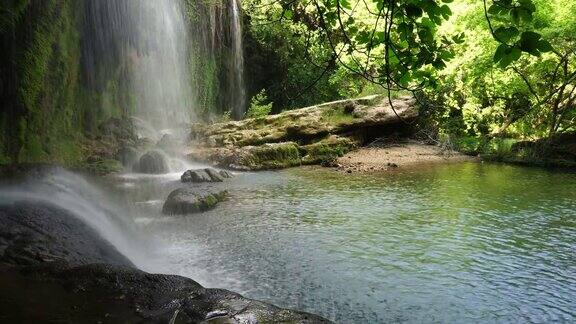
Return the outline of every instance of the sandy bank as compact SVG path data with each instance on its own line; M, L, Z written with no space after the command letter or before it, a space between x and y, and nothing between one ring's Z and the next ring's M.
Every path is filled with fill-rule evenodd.
M347 172L360 172L383 171L426 164L446 163L468 161L473 161L476 159L452 150L444 149L438 146L432 145L428 145L414 141L406 141L396 143L380 144L364 147L348 153L337 159L336 164L337 169Z

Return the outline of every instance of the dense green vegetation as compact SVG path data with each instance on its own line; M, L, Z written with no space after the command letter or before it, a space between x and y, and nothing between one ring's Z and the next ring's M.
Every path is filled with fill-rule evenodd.
M264 90L275 111L341 98L376 93L414 92L421 100L433 136L457 143L471 137L539 138L574 130L576 126L576 19L576 2L555 0L436 1L328 0L294 1L250 0L243 3L247 17L246 27L250 46L257 45L274 54L265 63L248 51L248 60L256 65L267 64L268 77L252 93ZM258 79L267 77L259 73Z

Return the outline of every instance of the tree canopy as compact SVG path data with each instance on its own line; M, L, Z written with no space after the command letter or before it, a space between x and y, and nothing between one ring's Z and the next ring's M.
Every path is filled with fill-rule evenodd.
M272 82L252 85L260 103L273 103L273 112L325 100L382 92L391 96L408 91L416 94L443 132L476 135L542 136L575 129L576 63L575 58L576 4L558 0L547 1L539 0L387 0L250 0L243 3L247 18L246 25L252 46L267 48L275 54L271 61L281 73L273 78ZM262 90L269 100L262 99Z

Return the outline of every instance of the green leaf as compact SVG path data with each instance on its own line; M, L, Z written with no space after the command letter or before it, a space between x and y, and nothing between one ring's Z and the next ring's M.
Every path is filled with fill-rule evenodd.
M554 51L554 49L550 43L548 41L544 40L540 40L538 43L537 47L540 52L550 52Z
M405 11L408 17L418 17L422 16L423 12L423 10L419 7L415 5L411 4L407 4L405 7Z
M540 55L538 48L541 35L537 33L529 31L522 33L521 38L519 42L520 48L523 51L531 54L536 56Z
M405 72L407 73L403 74L399 81L400 85L404 86L402 87L406 87L408 86L410 81L412 81L412 78L409 72Z
M517 60L521 57L521 50L515 47L508 47L506 53L502 58L499 64L501 68L505 68L513 62Z
M293 15L292 11L288 9L284 11L283 17L288 19L292 19Z
M507 43L513 38L517 36L518 36L519 32L517 28L513 27L500 27L494 31L494 35L497 40L501 42Z
M495 63L497 63L506 55L509 50L509 46L505 44L500 44L496 51L493 59Z
M346 9L351 10L352 8L349 1L347 0L336 0L339 1L341 7L345 8Z
M452 14L452 12L448 5L442 5L444 6L440 7L441 13L444 19L447 21Z

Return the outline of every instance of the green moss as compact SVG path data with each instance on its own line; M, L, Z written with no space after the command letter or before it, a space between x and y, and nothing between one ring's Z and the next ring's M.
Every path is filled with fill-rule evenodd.
M15 26L21 18L29 4L30 0L3 0L0 4L0 33L6 32L14 29Z
M251 148L248 154L241 159L241 164L254 170L269 169L278 169L301 165L301 158L298 145L291 142L286 143L270 144L265 144L261 146Z
M343 137L332 136L318 142L308 145L302 147L303 154L302 163L305 164L316 164L330 161L342 156L356 147L356 144L351 139Z
M109 117L119 117L133 110L134 101L130 93L120 83L122 68L110 69L106 66L97 66L96 70L105 70L106 73L97 72L98 86L88 88L81 83L81 38L83 1L67 0L46 0L40 1L13 0L0 4L0 39L7 49L0 57L0 63L8 67L0 72L0 77L14 85L9 92L4 94L10 101L4 103L5 107L0 114L0 163L39 162L49 162L58 163L68 166L79 166L86 158L83 146L87 135L95 134L96 126Z
M95 161L86 165L82 168L95 175L105 175L122 171L122 164L116 160L105 159L103 160Z
M43 150L43 146L39 136L37 134L29 133L25 139L25 141L21 148L19 153L18 160L20 163L24 163L45 162L48 158L48 154Z
M348 123L353 122L356 118L352 113L352 111L348 112L345 107L335 106L337 107L332 107L325 109L322 113L321 120L327 123L335 125Z
M200 199L194 204L193 209L197 211L204 211L209 210L215 208L218 203L222 201L227 197L228 193L227 191L221 191L223 192L210 193Z

